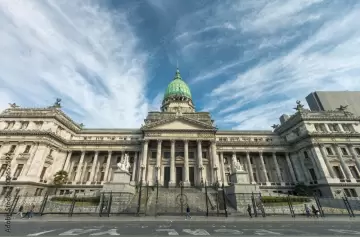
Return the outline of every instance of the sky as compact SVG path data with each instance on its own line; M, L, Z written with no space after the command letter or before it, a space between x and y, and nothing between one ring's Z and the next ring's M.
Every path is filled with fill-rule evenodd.
M62 110L78 123L84 123L86 128L139 128L149 111L159 111L165 89L173 78L178 64L183 79L187 82L191 90L196 110L210 112L219 129L271 130L271 124L278 123L280 115L294 113L295 101L300 100L306 105L305 97L312 91L325 90L360 90L360 2L356 0L139 0L97 0L48 0L0 0L0 111L9 108L8 103L15 103L22 107L46 107L52 105L57 98L62 98Z

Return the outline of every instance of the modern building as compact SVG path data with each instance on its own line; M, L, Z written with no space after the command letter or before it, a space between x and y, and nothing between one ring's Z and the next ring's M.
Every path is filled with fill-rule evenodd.
M196 111L188 85L182 79L177 69L175 77L167 87L160 111L149 112L142 127L138 129L100 129L84 128L82 124L77 124L61 110L60 99L52 106L45 108L24 108L13 104L0 114L0 151L1 155L0 176L0 185L5 186L7 173L11 174L11 184L12 188L21 187L20 192L26 192L32 195L42 195L52 184L55 172L66 170L70 176L68 182L56 191L60 194L66 194L70 192L90 192L103 189L104 183L111 182L116 165L128 153L130 160L131 183L136 184L140 180L153 186L158 180L160 186L169 187L177 186L182 180L185 186L195 187L207 184L222 184L231 191L233 186L239 186L236 192L242 192L242 188L249 184L262 193L287 193L292 191L296 184L304 183L323 196L334 196L338 193L343 192L350 196L357 196L360 191L360 128L359 124L360 118L344 110L314 112L304 109L298 100L295 114L288 116L282 116L280 125L273 125L273 130L260 131L223 130L216 127L210 113ZM234 181L231 177L239 170L247 175L245 179Z
M341 106L348 106L347 109L350 112L360 117L360 91L316 91L309 94L306 98L306 100L309 106L310 110L315 111L328 111L332 110L333 111L337 110Z

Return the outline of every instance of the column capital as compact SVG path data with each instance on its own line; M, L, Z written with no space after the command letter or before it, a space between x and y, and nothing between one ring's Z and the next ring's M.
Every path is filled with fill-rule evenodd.
M274 151L272 151L272 156L276 156L276 152Z
M176 139L175 141L175 139L172 139L170 140L171 144L175 144Z
M232 151L232 155L234 156L235 155L236 157L236 151Z
M184 144L188 144L189 140L187 139L183 139Z
M100 151L96 150L94 151L95 155L98 155Z
M263 154L263 152L261 151L259 151L259 155L262 156Z
M145 139L143 140L144 144L148 144L149 143L149 139Z
M108 155L111 155L113 151L111 150L109 150L108 153Z
M157 139L158 144L161 144L163 140L161 139Z
M200 144L201 146L202 142L202 139L197 139L197 144L199 145Z

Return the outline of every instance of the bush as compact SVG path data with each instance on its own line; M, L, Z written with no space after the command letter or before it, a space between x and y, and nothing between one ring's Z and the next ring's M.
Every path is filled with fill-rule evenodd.
M262 198L262 202L265 203L277 203L288 202L288 197L277 197L267 196L263 196ZM303 197L290 197L291 201L294 202L309 202L310 200L309 198Z
M82 202L99 203L100 201L100 197L75 197L75 201L78 202ZM66 202L72 202L74 199L74 197L70 197L62 196L64 197L59 196L57 197L53 197L52 196L51 201Z

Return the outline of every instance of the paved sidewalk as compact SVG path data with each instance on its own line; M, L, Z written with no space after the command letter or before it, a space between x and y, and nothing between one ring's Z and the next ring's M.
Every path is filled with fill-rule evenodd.
M144 217L124 216L112 216L108 217L88 216L74 215L73 217L63 216L43 215L45 216L36 216L31 219L26 219L14 218L10 221L17 222L29 222L87 222L139 222L137 221L146 222L157 222L161 221L168 222L176 222L189 221L184 219L186 217L178 216L162 216L156 217L148 216ZM286 216L273 216L252 218L244 217L211 217L195 216L190 220L193 222L236 222L303 222L360 222L360 218L340 217L311 218L301 217L296 217L294 218ZM3 217L5 221L5 216L3 216Z

